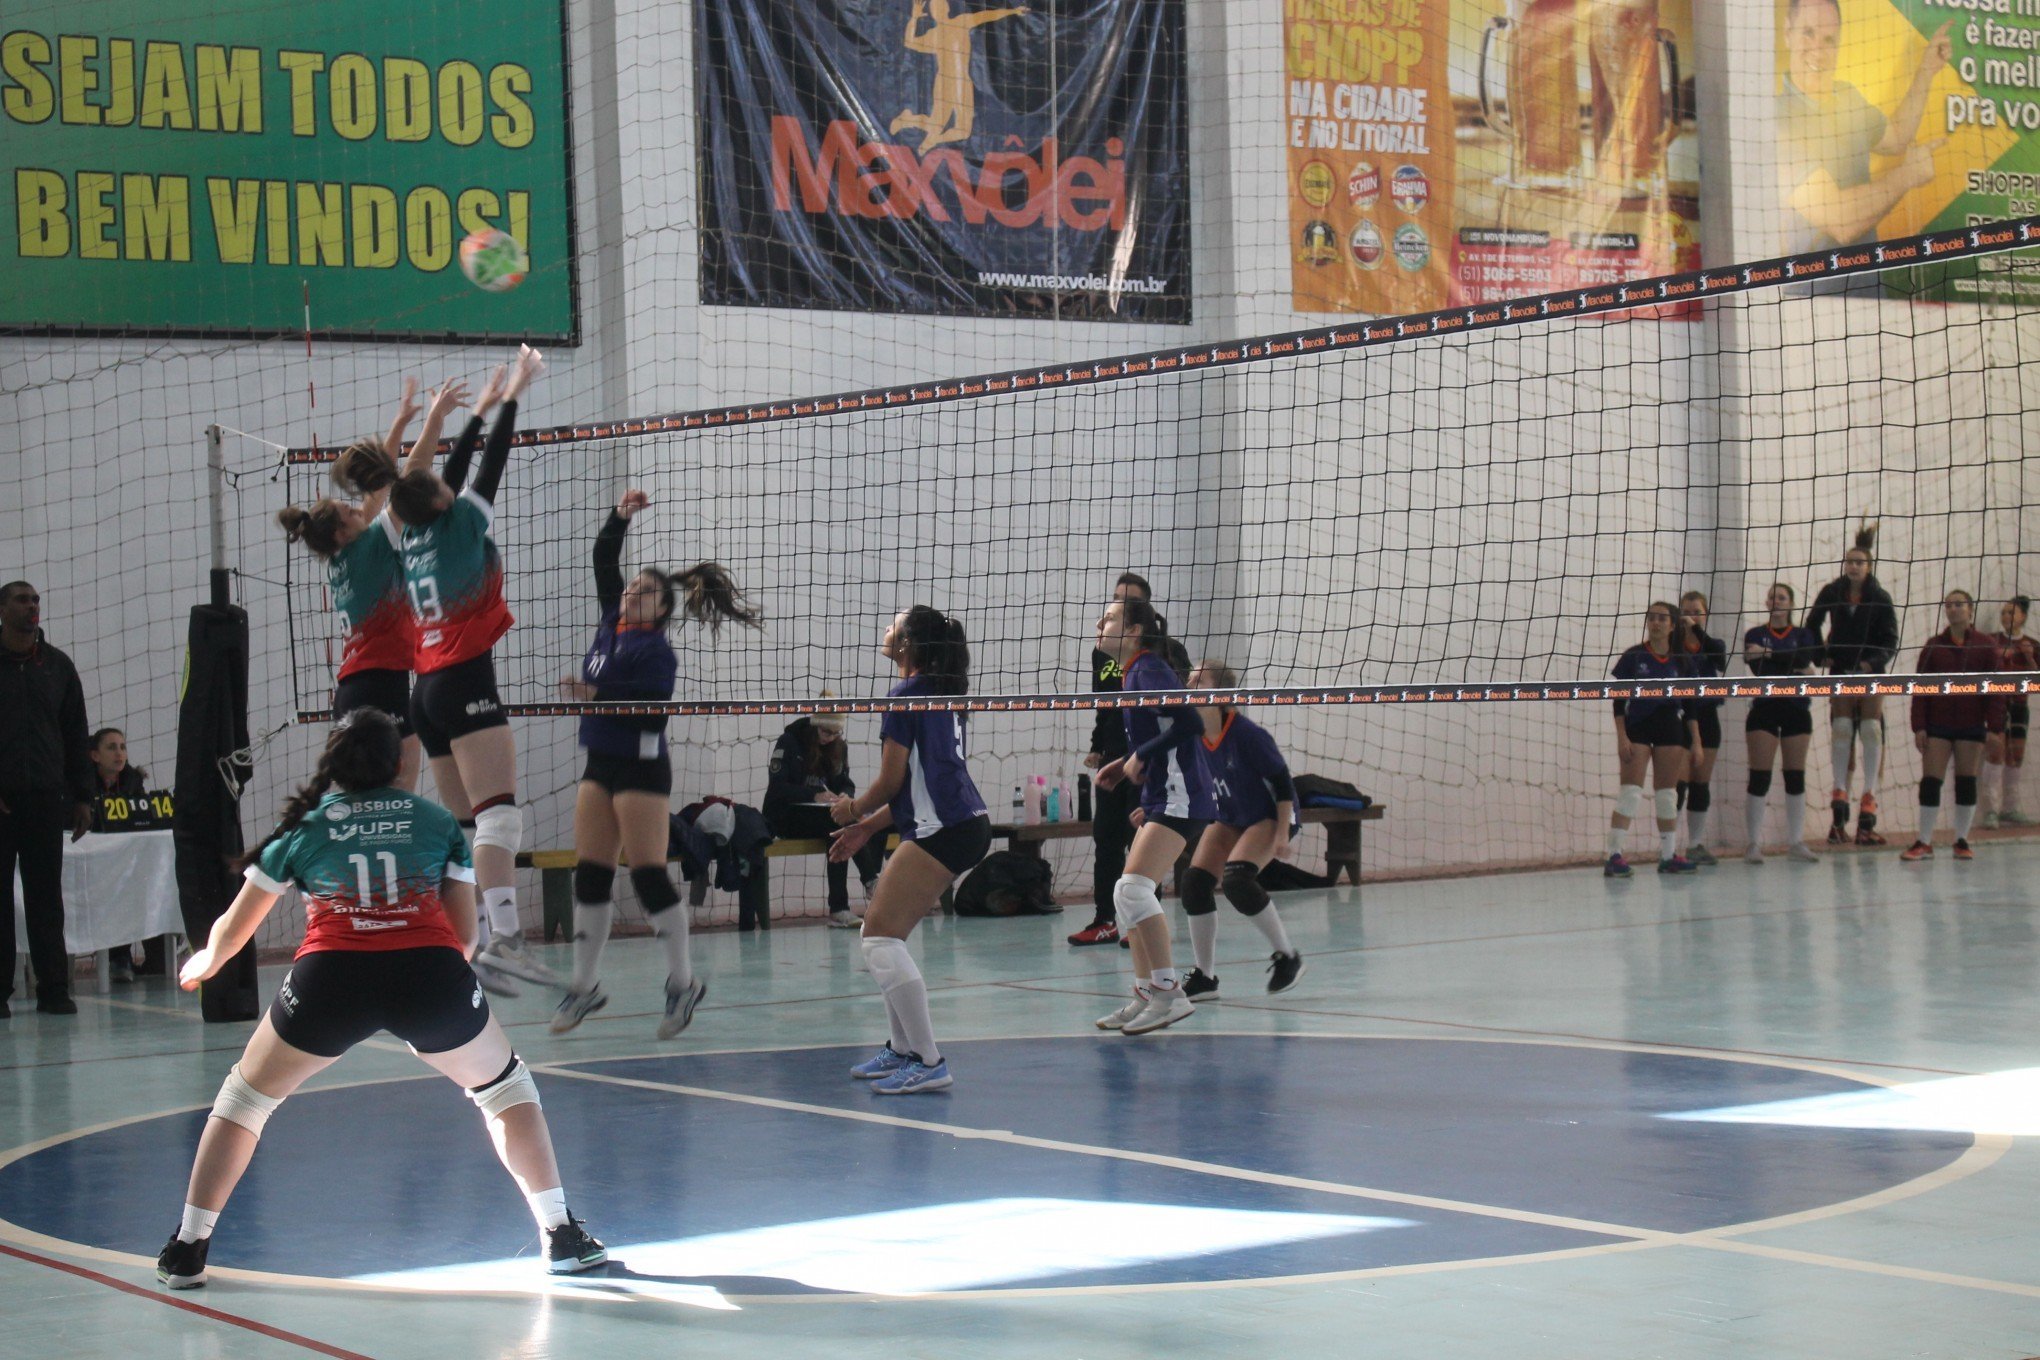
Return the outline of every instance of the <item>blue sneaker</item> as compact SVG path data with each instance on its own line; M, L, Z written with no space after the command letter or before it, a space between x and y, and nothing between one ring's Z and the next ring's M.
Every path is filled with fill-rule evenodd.
M1663 875L1697 874L1698 866L1681 856L1676 855L1659 861L1658 872Z
M895 1073L875 1081L871 1088L875 1093L885 1095L903 1095L944 1090L953 1084L945 1059L931 1066L909 1058Z
M852 1067L849 1075L860 1080L875 1080L893 1075L913 1061L910 1056L893 1050L888 1042L871 1058Z
M1613 878L1630 878L1632 870L1625 857L1619 853L1610 855L1604 866L1604 877Z

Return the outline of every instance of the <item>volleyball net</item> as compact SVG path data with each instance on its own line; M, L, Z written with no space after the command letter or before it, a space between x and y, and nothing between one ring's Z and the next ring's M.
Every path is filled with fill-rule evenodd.
M877 642L897 610L927 602L963 620L972 644L973 770L997 817L1025 778L1074 783L1098 703L1089 696L1092 629L1121 572L1138 572L1192 658L1226 661L1298 770L1346 779L1393 805L1395 828L1370 855L1370 869L1492 865L1588 855L1613 782L1607 708L1612 660L1642 636L1645 606L1698 590L1711 601L1710 633L1732 641L1763 620L1766 588L1791 584L1804 611L1863 521L1878 523L1877 577L1898 602L1902 650L1887 689L2033 683L2035 676L1905 678L1952 588L1975 594L1980 626L1995 630L1998 603L2040 578L2030 523L2040 486L2025 440L2040 411L2040 329L2029 305L1931 306L1902 298L1907 273L1965 260L1986 268L2040 238L2037 218L1512 300L1076 363L521 433L495 522L518 626L496 649L499 684L518 721L524 797L536 812L533 844L568 844L578 705L559 696L598 622L589 556L595 534L626 485L652 497L632 526L625 567L720 560L765 614L763 629L675 630L681 674L671 713L679 803L712 792L755 803L778 728L802 711L883 709L892 675ZM321 572L291 565L292 678L302 718L323 716L340 644ZM1737 663L1707 694L1829 693L1830 677L1753 681ZM327 452L302 448L287 455L292 499L321 494ZM853 774L876 770L875 727L852 722ZM1633 319L1684 303L1688 320ZM1876 275L1885 297L1846 286ZM1715 783L1737 779L1729 751Z

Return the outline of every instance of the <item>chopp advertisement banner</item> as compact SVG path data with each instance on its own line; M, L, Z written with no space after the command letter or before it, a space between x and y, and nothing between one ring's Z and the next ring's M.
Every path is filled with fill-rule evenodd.
M1293 299L1298 311L1391 314L1485 303L1548 291L1615 284L1698 266L1699 191L1688 61L1693 48L1689 0L1285 0L1285 138L1288 154ZM1630 315L1693 315L1690 303L1641 308Z
M1183 0L1036 0L1022 7L975 0L698 0L695 11L702 211L701 288L706 303L944 315L1186 323L1190 320L1189 227Z
M356 0L344 6L250 0L231 5L180 0L86 0L0 18L0 330L261 336L310 328L322 335L394 340L511 337L570 343L577 334L561 0L495 0L485 9L444 0ZM490 294L468 283L457 259L461 238L484 226L509 232L528 248L532 269L521 287Z
M2028 0L1838 0L1777 0L1779 165L1783 252L1819 250L2030 215L2040 208L2040 7ZM2040 297L2040 258L2023 251L1915 268L1885 276L1886 290L1915 300L2021 302Z

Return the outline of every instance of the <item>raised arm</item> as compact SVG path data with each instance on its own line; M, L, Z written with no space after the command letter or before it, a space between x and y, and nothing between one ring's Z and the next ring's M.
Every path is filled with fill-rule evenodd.
M634 488L626 492L596 537L593 553L593 567L600 610L604 616L620 611L624 584L621 562L623 546L631 518L649 503L649 497L642 491Z
M516 406L521 393L544 368L543 355L527 345L521 347L518 359L504 384L502 408L491 430L472 484L473 492L483 500L493 504L505 465L515 427Z
M466 384L459 380L450 380L434 391L418 440L411 444L402 464L402 473L430 469L436 454L446 418L455 410L467 404L469 395ZM392 457L398 450L391 449Z

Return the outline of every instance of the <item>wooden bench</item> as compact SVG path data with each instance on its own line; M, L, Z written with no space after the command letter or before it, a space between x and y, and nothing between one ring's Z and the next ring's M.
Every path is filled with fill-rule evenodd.
M558 935L570 941L573 935L572 914L573 904L572 871L579 858L574 850L522 851L517 857L518 866L540 871L544 940L549 943ZM778 839L765 848L766 871L750 878L739 895L739 928L770 929L770 887L769 863L772 859L825 854L829 843L822 838ZM699 906L708 888L707 878L689 881L689 906ZM887 849L897 847L897 836L888 836ZM668 859L668 864L679 864L677 856Z
M1386 804L1375 803L1363 810L1317 807L1306 807L1299 811L1298 820L1305 825L1325 825L1331 828L1352 827L1350 842L1336 831L1332 832L1327 858L1326 873L1335 885L1343 872L1357 885L1360 880L1360 829L1364 823L1385 818ZM1089 821L1059 821L1034 823L994 823L991 829L994 836L1004 838L1012 850L1039 857L1044 843L1053 840L1091 838L1093 824Z

